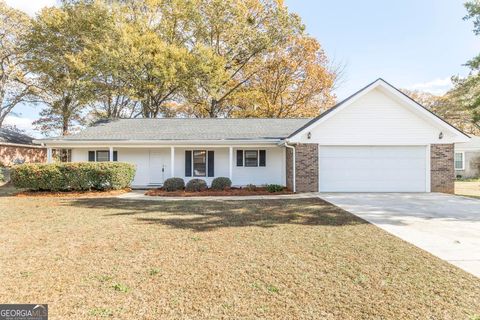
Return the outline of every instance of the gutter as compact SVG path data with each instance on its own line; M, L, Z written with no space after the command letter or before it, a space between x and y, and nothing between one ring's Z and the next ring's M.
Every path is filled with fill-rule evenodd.
M41 149L46 148L41 145L34 145L22 144L12 143L4 142L0 142L0 146L18 147L25 148Z
M287 144L290 142L287 140L286 139L284 143L285 147L292 149L292 155L293 153L292 160L292 170L293 188L293 192L296 193L296 162L295 151L295 147L296 146L292 145Z

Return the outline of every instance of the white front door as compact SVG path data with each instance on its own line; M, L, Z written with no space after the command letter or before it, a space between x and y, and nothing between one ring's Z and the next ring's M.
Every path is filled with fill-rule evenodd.
M319 146L320 160L319 168L320 174L319 188L321 192L427 192L426 182L427 166L425 146Z
M163 184L167 172L167 168L168 158L164 152L151 150L149 157L149 183L155 185L159 184Z

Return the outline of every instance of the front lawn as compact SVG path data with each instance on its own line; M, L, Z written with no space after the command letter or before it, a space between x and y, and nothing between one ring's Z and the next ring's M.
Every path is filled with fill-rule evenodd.
M96 319L100 318L133 319L396 319L468 319L480 314L480 281L473 276L319 199L243 201L140 201L114 198L92 199L68 199L1 197L0 202L0 295L2 303L48 303L51 319Z

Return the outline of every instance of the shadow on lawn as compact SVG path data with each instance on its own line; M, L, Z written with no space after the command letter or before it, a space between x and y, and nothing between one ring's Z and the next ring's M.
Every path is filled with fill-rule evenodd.
M13 196L21 190L18 189L14 187L12 183L8 182L9 183L1 183L0 181L0 197L8 197Z
M137 221L149 224L157 224L180 229L190 229L196 231L207 231L221 228L254 226L267 228L283 224L338 226L363 224L367 222L343 210L317 198L308 199L278 200L230 201L145 201L127 199L109 198L103 199L97 198L95 199L78 199L66 202L66 205L85 208L109 210L108 216L134 216Z

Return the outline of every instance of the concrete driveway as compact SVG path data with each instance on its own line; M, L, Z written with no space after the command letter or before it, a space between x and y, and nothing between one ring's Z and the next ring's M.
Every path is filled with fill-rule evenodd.
M480 200L451 195L434 193L320 193L321 198L372 223L394 235L399 237L468 272L480 277Z

